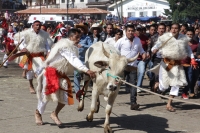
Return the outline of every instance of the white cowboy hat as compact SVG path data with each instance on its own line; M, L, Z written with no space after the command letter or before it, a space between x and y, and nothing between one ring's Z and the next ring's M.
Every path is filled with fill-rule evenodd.
M99 30L99 34L102 30L102 27L97 23L95 23L91 26L90 31L92 34L94 29L94 28L98 28Z

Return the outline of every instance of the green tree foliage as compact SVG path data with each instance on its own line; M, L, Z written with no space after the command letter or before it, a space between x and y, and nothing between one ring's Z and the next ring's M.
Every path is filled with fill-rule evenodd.
M181 22L181 23L185 22L189 20L194 20L198 18L200 18L200 0L167 0L169 3L170 9L165 9L165 15L172 19L174 23L175 22Z

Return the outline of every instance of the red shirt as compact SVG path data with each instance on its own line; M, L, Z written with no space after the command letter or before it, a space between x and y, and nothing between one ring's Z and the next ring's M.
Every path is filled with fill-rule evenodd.
M197 52L198 42L194 41L196 40L192 40L189 42L193 45L190 45L191 48L193 53L196 52Z
M148 37L144 36L146 35L140 34L140 36L137 36L140 38L142 46L145 52L146 50L147 52L148 44L147 43ZM142 56L140 54L138 57L138 60L141 60L142 58ZM136 36L136 35L135 34L135 36Z
M193 53L196 52L197 52L198 43L194 40L192 40L189 42L193 45L190 45L191 49ZM183 64L190 64L191 60L191 58L189 57L187 57L180 62Z

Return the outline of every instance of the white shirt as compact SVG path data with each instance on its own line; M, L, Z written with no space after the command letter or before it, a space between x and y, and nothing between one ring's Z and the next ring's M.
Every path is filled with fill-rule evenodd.
M162 58L162 53L161 55L162 51L160 49L161 45L162 45L160 41L159 42L159 38L156 43L152 48L151 50L152 52L156 49L159 50L156 54L157 59L158 58ZM190 58L194 58L194 55L192 51L190 46L188 44L188 50L190 57ZM177 40L180 39L181 35L179 33ZM171 36L172 36L171 32L170 35Z
M107 35L106 39L112 38L112 36L108 35Z
M92 43L95 44L97 41L98 43L98 38L97 37L93 37L93 39L94 39Z
M116 49L120 51L121 55L127 56L125 57L127 58L131 58L135 57L138 53L142 54L145 53L145 52L142 47L141 41L138 37L134 37L133 42L129 42L131 41L125 36L124 37L118 40L115 45ZM128 63L128 65L137 67L137 60L133 61L135 62Z
M156 49L159 49L159 47L161 44L162 43L158 40L157 40L155 45L153 46L151 50L152 52ZM162 58L162 54L160 53L163 51L159 50L156 54L157 59L158 58Z
M61 57L63 57L67 59L71 65L75 67L75 68L84 72L87 72L89 70L81 61L75 54L76 53L71 52L66 48L62 48L64 49L59 50L59 52L61 55Z
M115 38L114 36L113 38L109 38L104 41L104 43L107 43L113 45L116 43Z

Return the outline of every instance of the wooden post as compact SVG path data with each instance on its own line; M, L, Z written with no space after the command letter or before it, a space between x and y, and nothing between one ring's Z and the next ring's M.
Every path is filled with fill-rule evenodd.
M41 1L43 0L40 0L40 15L41 13L41 4L42 2Z
M49 0L44 1L46 2L46 8L48 8L48 4ZM52 1L52 3L53 3L53 2Z
M68 23L68 14L69 4L69 0L67 0L67 25Z
M117 3L117 0L115 0L115 5L117 10L118 18L119 22L121 20L120 17L120 15L118 7L119 7Z
M123 25L123 1L121 0L121 22Z

